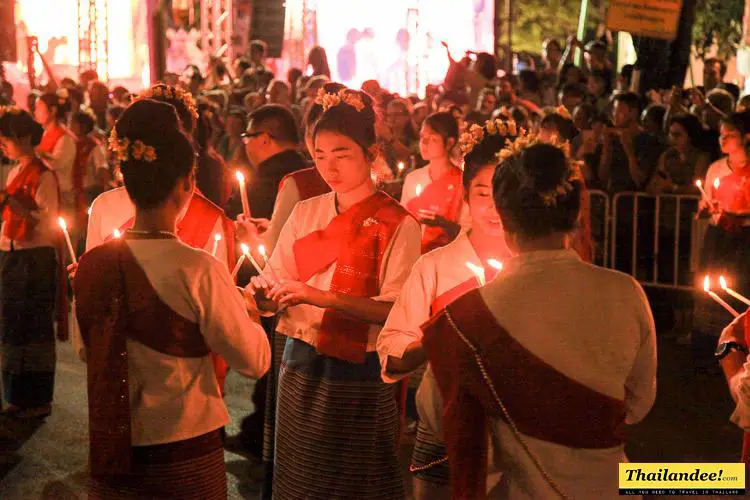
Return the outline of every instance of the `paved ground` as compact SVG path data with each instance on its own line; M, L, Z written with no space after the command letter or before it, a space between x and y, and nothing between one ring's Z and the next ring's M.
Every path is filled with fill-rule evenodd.
M627 451L632 461L659 462L702 462L739 461L741 434L728 420L732 407L721 374L694 370L689 348L678 346L673 340L660 339L659 393L656 405L646 420L631 430ZM59 347L54 411L44 424L23 426L8 420L0 420L0 499L84 499L87 457L87 411L84 366L74 358L69 343ZM253 479L261 476L256 463L228 451L226 457L231 499L252 499L258 496L257 482ZM229 375L227 402L234 422L229 434L234 434L241 417L251 411L249 399L253 383L240 377ZM409 453L406 445L404 455Z

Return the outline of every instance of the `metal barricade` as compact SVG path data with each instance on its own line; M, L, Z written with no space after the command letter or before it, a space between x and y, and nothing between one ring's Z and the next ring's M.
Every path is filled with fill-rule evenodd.
M609 242L611 225L610 214L610 197L606 192L599 190L587 190L588 199L589 216L589 225L591 233L591 248L592 262L602 267L609 267Z
M694 226L693 220L701 197L694 195L652 195L644 193L625 192L616 194L612 201L610 267L629 274L646 286L683 290L694 290L694 284L691 274L692 264L691 254L695 251ZM643 226L652 228L652 233L641 230ZM629 260L629 269L622 266Z

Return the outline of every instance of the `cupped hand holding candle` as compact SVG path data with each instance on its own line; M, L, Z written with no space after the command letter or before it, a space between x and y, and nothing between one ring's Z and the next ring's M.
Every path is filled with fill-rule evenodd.
M243 208L243 212L247 217L251 216L248 198L246 189L245 184L245 178L241 171L236 171L236 176L239 186L240 194Z
M710 290L710 279L707 274L704 278L703 285L704 291L714 300L722 306L726 310L735 317L739 317L739 313L734 309L714 292Z
M726 293L745 304L745 305L750 306L750 299L747 298L739 293L728 287L727 281L724 276L720 276L719 280L720 286Z
M62 230L64 235L69 252L73 263L77 263L77 259L75 253L67 228L66 220L62 217L58 217L58 223Z

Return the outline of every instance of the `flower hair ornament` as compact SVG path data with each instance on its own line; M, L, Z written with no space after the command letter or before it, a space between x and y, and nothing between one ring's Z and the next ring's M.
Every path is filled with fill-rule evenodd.
M109 149L113 151L117 159L121 162L131 159L142 160L150 163L156 160L157 156L155 148L146 144L139 140L131 142L129 138L119 139L114 128L113 128L109 138Z
M555 114L567 120L572 120L572 116L566 107L562 105L560 105L554 109L554 114Z
M572 192L574 188L573 182L578 181L584 184L585 180L579 163L571 158L569 141L561 141L557 138L543 139L537 134L528 132L522 129L516 139L511 142L510 138L506 143L506 147L497 153L496 157L501 162L505 162L514 158L519 158L525 150L539 144L545 144L559 149L564 155L568 168L568 175L555 187L538 193L546 207L556 207L559 198ZM520 179L521 186L533 185L533 179L519 169L515 169Z
M158 84L153 87L143 92L139 95L133 98L133 102L138 99L153 98L158 98L173 99L181 101L196 121L199 117L196 105L192 95L182 89L163 84Z
M335 93L327 93L324 88L320 88L314 102L322 107L324 112L333 107L344 103L356 109L356 111L360 112L366 108L365 104L361 96L346 89L342 89Z
M500 119L493 120L488 120L481 126L477 124L473 124L468 131L463 133L459 138L459 147L463 157L471 152L478 143L482 141L486 134L492 135L515 136L519 133L515 120L504 121Z

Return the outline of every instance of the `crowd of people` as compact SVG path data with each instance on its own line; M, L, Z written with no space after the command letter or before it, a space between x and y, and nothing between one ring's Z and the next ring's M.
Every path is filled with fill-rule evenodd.
M231 63L213 59L207 76L194 67L140 92L108 87L91 74L31 93L25 106L16 106L6 85L0 110L0 152L14 164L1 197L4 224L0 238L0 340L4 414L20 419L43 418L52 413L56 339L67 339L68 283L72 283L72 343L87 366L92 498L226 498L222 444L228 415L222 399L227 369L258 380L252 398L256 411L245 419L236 442L267 463L264 494L282 498L404 498L398 447L409 420L416 420L416 442L410 466L416 498L481 498L489 493L515 498L616 496L619 462L626 460L621 426L641 421L654 403L656 386L656 334L649 300L634 277L593 265L588 191L699 194L694 181L702 178L707 190L698 210L709 222L702 265L711 276L729 272L739 293L750 292L746 187L750 114L737 86L722 82L727 66L720 60L707 60L703 87L638 93L632 65L615 73L606 42L570 40L545 40L539 61L528 59L518 73L504 73L490 53L468 54L456 61L446 45L450 66L442 85L427 85L424 98L394 95L371 79L355 90L330 80L326 68L292 69L284 80L267 70L263 41L252 42L248 55ZM732 356L746 348L739 320L722 335L722 355L738 406L736 421L746 428L742 368ZM696 326L714 339L727 323L724 311L710 300L688 304L701 319ZM57 217L67 220L81 261L67 264ZM583 51L584 65L573 64L575 50Z

